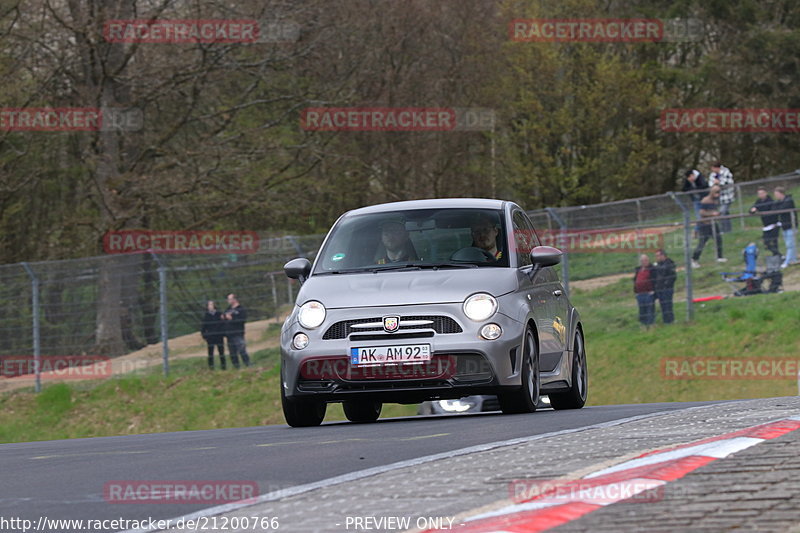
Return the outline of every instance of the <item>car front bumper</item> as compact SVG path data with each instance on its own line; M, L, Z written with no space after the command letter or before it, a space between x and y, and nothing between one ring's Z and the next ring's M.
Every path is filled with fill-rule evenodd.
M494 394L520 385L519 368L520 348L524 325L500 312L482 322L470 321L463 313L461 303L385 307L365 307L342 309L328 309L324 323L313 330L304 329L296 320L296 311L289 316L282 330L281 341L281 367L282 383L286 396L296 398L304 397L333 402L359 397L394 403L417 403L431 399L446 399L478 394ZM350 349L356 347L395 346L405 344L430 344L432 360L424 365L407 365L360 368L351 366L349 360ZM401 329L394 333L348 329L349 334L342 336L341 324L333 339L329 330L333 325L348 321L381 320L385 316L401 316ZM451 325L453 320L461 331L454 333L441 333L428 326L403 327L403 317L446 317ZM480 329L487 323L497 323L504 331L498 339L486 340L480 336ZM300 351L293 348L292 339L299 331L309 336L308 346Z

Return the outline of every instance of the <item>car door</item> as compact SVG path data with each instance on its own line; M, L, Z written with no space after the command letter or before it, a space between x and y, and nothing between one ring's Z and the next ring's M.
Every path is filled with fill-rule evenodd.
M544 297L548 298L548 313L547 322L550 327L552 336L551 340L552 344L547 353L541 360L541 367L543 371L550 371L556 368L568 344L569 302L559 278L555 267L544 267L537 276ZM531 236L531 247L537 247L540 243L534 227L528 216L522 211L522 222Z
M538 327L540 350L540 363L542 370L548 370L557 363L558 356L561 348L553 326L553 318L555 311L552 281L548 273L549 267L538 272L532 281L529 276L522 276L521 289L525 294L529 307L532 312ZM530 250L538 244L538 240L523 211L515 209L512 215L512 223L515 247L517 254L518 268L527 270L531 269Z

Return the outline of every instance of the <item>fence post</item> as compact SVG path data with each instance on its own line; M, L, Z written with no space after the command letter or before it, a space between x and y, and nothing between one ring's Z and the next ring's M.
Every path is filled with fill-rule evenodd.
M159 310L162 347L163 371L166 378L169 372L168 326L167 303L167 276L166 265L160 257L152 251L151 254L158 264L159 291L160 299L160 312Z
M20 263L31 279L32 301L33 348L34 362L35 384L35 392L39 393L41 390L41 341L40 318L39 285L39 280L35 273L30 267L27 262Z
M561 243L568 242L566 241L567 235L567 227L566 223L558 214L555 208L548 207L544 210L559 224L561 240ZM562 282L567 297L569 297L569 260L568 262L569 252L565 251L562 256L562 274L563 282Z
M272 296L276 313L277 317L278 302L277 289L275 277L275 273L270 275L271 283L271 288Z
M693 321L693 296L692 275L691 238L691 211L678 200L674 192L668 192L671 199L679 206L683 213L684 225L684 254L686 277L687 321Z
M738 198L739 207L740 211L740 216L741 214L740 221L741 229L745 229L746 226L744 217L745 213L741 191L741 186L738 184L735 185L736 190L736 194Z

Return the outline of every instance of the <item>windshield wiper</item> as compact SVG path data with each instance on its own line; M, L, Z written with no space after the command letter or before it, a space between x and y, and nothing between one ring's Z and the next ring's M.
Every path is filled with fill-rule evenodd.
M430 269L434 270L452 268L478 268L478 264L470 263L442 262L440 263L409 263L395 264L373 268L371 271L374 272L399 270L412 269L416 269L420 270L425 269Z
M450 268L478 268L478 265L474 263L448 262L444 262L440 263L436 263L424 264L416 265L421 268L428 269L435 269Z
M382 271L387 271L409 269L418 269L422 266L418 264L408 263L403 263L399 264L394 264L376 267L368 268L363 270L368 270L374 273Z

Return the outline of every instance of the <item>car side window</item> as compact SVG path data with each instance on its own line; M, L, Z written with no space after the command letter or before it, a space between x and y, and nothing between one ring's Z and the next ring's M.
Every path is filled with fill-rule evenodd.
M541 245L541 242L538 237L533 226L533 224L527 215L523 215L526 222L526 226L531 239L531 244L532 248ZM559 282L558 272L552 267L547 267L542 270L541 278L543 281L554 282Z
M532 248L541 245L541 243L535 230L532 222L526 214L522 213L523 218L526 226L529 232L530 243Z
M515 211L512 216L512 222L514 241L518 259L518 267L531 266L530 253L535 237L525 218L524 214L520 211Z

